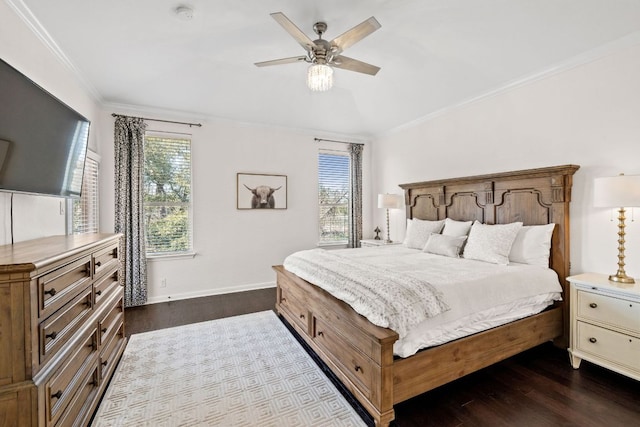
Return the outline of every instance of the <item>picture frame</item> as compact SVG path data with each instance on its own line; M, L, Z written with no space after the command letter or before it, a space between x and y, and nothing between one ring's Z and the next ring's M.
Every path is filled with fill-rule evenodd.
M237 173L237 210L258 210L265 209L280 210L287 209L287 176L274 174L242 173Z

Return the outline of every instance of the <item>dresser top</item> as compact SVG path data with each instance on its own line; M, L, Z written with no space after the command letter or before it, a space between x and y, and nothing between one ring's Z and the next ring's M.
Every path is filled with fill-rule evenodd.
M609 275L596 273L586 273L568 277L567 280L573 283L599 288L621 294L628 294L640 296L640 279L635 279L637 283L623 283L613 282L608 280Z
M60 256L66 256L92 248L108 242L120 235L116 234L95 233L89 234L64 235L47 237L0 246L0 272L25 272L32 271L43 265L49 264L56 261Z

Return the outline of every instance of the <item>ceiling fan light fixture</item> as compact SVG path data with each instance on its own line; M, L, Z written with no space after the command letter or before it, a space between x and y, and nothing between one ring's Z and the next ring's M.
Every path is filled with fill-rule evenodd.
M319 92L330 90L333 85L333 69L329 66L325 64L313 64L308 68L307 77L307 85L312 91Z

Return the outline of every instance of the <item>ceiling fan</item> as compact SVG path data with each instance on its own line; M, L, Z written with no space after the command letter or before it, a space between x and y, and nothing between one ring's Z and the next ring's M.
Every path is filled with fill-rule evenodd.
M277 12L270 15L307 51L305 55L254 63L259 67L300 62L313 64L309 67L307 83L312 90L328 90L333 84L333 71L332 67L372 75L376 75L381 68L343 55L343 51L372 33L382 26L373 16L330 41L325 40L321 37L327 31L327 24L323 22L314 23L313 30L318 36L317 40L312 40L281 12Z

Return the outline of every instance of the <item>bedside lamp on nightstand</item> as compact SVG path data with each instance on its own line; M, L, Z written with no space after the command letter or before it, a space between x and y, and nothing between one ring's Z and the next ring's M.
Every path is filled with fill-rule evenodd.
M594 206L599 207L618 208L618 229L618 247L619 251L618 258L618 270L616 274L609 276L609 281L624 283L635 283L634 279L626 275L624 268L625 248L625 207L640 207L640 175L628 176L621 174L619 176L596 178L594 181Z
M396 194L378 194L378 208L382 208L386 209L386 231L387 237L384 243L392 243L392 240L390 238L389 213L389 209L400 209L402 200L400 196Z

